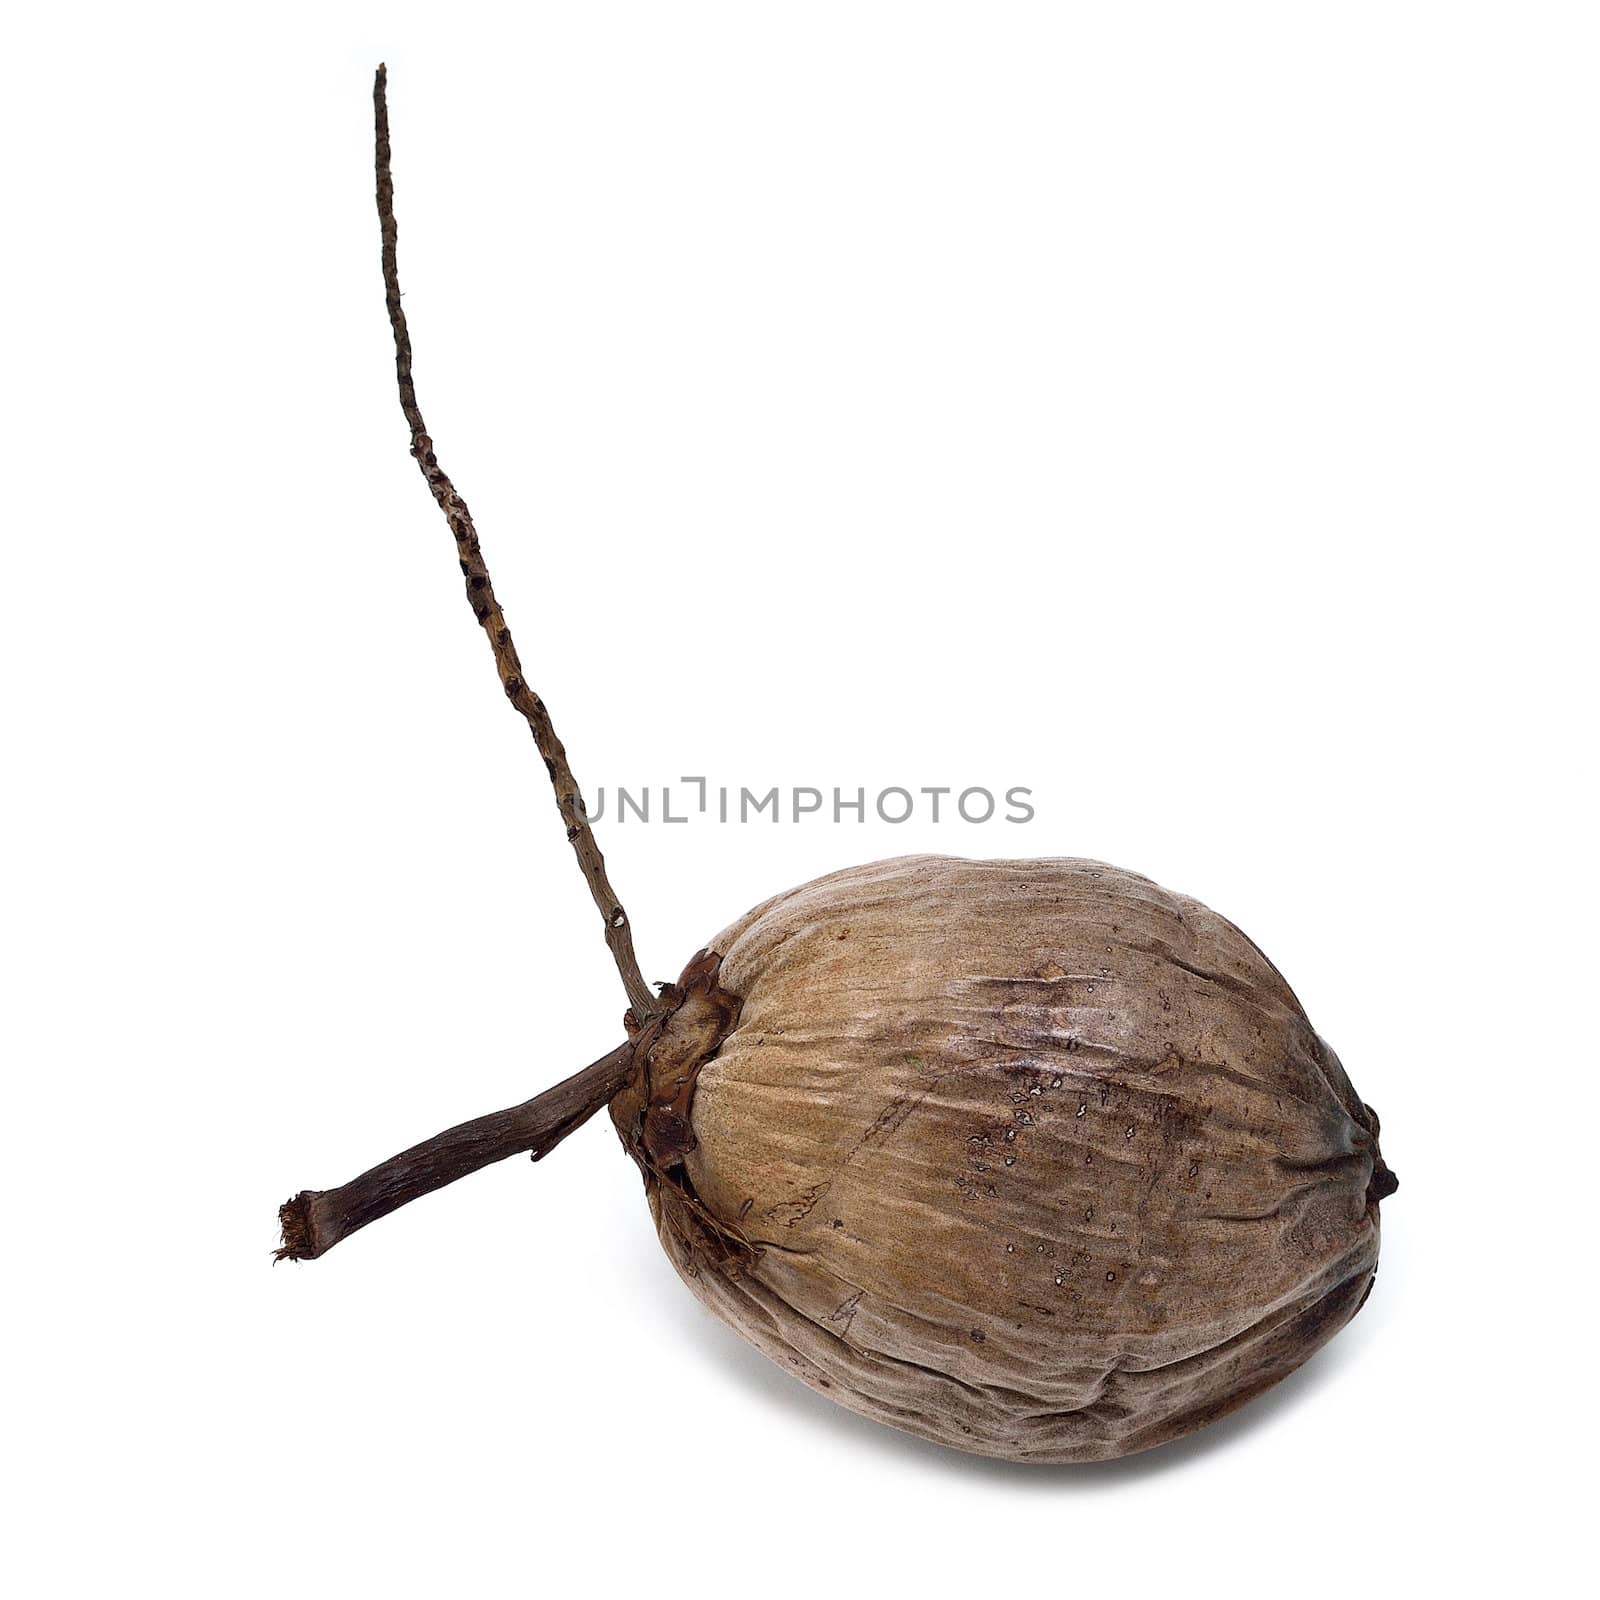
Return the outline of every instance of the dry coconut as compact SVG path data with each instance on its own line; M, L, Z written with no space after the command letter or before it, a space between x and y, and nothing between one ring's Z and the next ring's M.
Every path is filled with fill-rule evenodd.
M630 1001L623 1044L533 1101L451 1128L332 1191L303 1191L281 1208L282 1257L312 1259L376 1218L479 1167L520 1152L539 1159L604 1105L641 1172L663 1247L697 1298L773 1360L847 1408L947 1446L1031 1463L1078 1462L1125 1455L1185 1434L1237 1407L1298 1367L1360 1309L1373 1283L1379 1251L1379 1204L1397 1185L1378 1152L1378 1123L1272 963L1231 922L1139 875L1087 860L974 861L921 855L850 868L770 899L722 932L658 993L645 984L574 777L542 702L527 686L467 508L439 466L416 402L398 276L383 68L374 87L384 275L412 450L453 531L469 600L488 637L506 695L530 726Z

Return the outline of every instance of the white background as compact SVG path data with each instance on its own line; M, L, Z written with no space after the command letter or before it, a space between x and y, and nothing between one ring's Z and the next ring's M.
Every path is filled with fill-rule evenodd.
M1589 1440L1594 1089L1591 701L1597 337L1595 13L1585 5L890 5L12 7L0 74L4 255L6 1246L12 1592L30 1596L582 1593L1339 1595L1462 1583L1571 1594ZM396 408L371 198L369 75L389 61L403 267L425 413L476 518L525 661L588 784L1031 785L1034 823L601 827L652 979L761 897L836 866L905 851L1100 856L1208 900L1269 950L1381 1116L1396 1171L1377 1292L1349 1331L1271 1396L1187 1442L1106 1468L1019 1469L964 1459L849 1416L787 1379L697 1309L656 1247L635 1174L602 1119L537 1168L513 1160L399 1213L312 1266L271 1268L275 1205L461 1118L523 1098L616 1043L622 1000L528 737L504 705Z

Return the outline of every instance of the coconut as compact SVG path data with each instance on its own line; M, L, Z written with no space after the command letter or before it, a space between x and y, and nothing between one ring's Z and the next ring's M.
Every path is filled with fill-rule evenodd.
M977 861L918 855L848 869L764 901L697 953L675 984L647 985L575 777L543 701L529 688L467 506L439 464L417 402L399 285L384 69L374 86L383 270L401 400L415 458L452 531L468 600L487 638L506 698L530 728L629 1002L622 1044L528 1102L450 1128L331 1190L300 1191L280 1208L281 1258L314 1259L379 1217L486 1164L522 1152L538 1160L604 1106L640 1170L665 1252L700 1301L788 1371L850 1409L931 1440L987 1455L1041 1463L1111 1458L1156 1445L1230 1411L1295 1369L1364 1304L1377 1268L1380 1201L1397 1187L1378 1150L1378 1123L1272 963L1226 919L1131 872L1080 859Z
M781 1366L851 1409L927 1438L984 1454L1041 1462L1093 1460L1160 1444L1232 1409L1293 1370L1352 1316L1371 1287L1379 1250L1378 1201L1393 1185L1378 1151L1376 1120L1274 966L1231 922L1139 875L1081 860L976 861L918 855L845 870L764 902L710 944L731 1026L699 1060L669 1026L610 1109L643 1170L664 1249L700 1300Z

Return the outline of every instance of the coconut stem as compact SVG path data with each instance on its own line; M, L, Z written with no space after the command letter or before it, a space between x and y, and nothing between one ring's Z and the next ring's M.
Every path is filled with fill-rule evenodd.
M302 1191L279 1208L283 1243L276 1253L277 1259L314 1260L348 1235L408 1203L492 1163L529 1150L538 1161L616 1095L632 1067L635 1044L630 1040L549 1090L520 1105L465 1122L416 1145L383 1162L343 1186L329 1191Z
M412 351L398 277L397 242L386 97L386 66L379 65L374 85L376 196L382 236L382 264L388 313L393 332L400 403L412 434L412 452L454 536L469 603L486 634L506 696L528 724L548 772L568 837L605 926L605 936L638 1024L642 1025L662 1009L640 973L628 917L609 881L601 851L594 839L579 788L543 701L528 687L514 643L494 591L468 507L438 463L417 399L412 373Z

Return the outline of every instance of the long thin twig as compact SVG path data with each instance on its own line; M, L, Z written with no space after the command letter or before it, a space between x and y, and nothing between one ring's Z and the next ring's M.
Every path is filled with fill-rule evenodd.
M641 1025L660 1012L660 1005L638 969L628 917L607 877L603 856L594 838L579 787L543 702L527 685L514 643L494 591L468 507L438 463L417 399L412 374L412 352L398 278L397 243L386 98L386 66L379 65L374 86L376 129L376 198L382 233L382 260L388 312L393 331L400 402L412 434L412 452L454 535L469 602L488 638L506 697L528 723L553 785L559 810L581 869L605 924L605 935L637 1022Z
M348 1235L391 1212L482 1167L530 1150L538 1161L613 1097L633 1067L634 1045L631 1040L559 1084L523 1104L463 1123L400 1153L340 1187L329 1191L301 1191L279 1209L283 1241L277 1259L310 1260L323 1254Z

